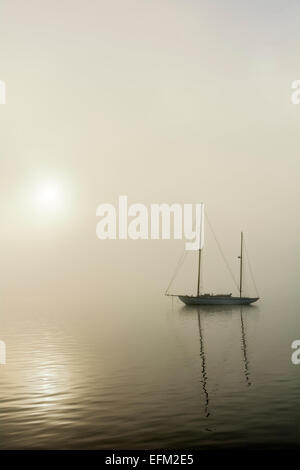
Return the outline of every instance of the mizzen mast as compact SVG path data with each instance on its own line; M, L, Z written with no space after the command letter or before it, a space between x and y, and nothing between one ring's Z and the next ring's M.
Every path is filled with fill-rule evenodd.
M240 263L240 278L239 289L240 297L242 297L243 278L243 232L241 232L241 239L240 256L239 255Z

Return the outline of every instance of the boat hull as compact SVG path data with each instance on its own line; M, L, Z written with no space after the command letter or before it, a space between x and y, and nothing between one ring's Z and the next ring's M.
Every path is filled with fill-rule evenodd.
M248 305L255 302L260 298L257 297L253 298L247 297L239 297L225 296L227 295L221 296L208 296L202 295L204 296L178 296L181 301L187 305Z

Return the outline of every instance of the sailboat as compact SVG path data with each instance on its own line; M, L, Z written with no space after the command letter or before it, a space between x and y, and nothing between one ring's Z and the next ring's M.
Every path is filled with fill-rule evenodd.
M248 297L243 295L243 265L244 239L243 232L241 232L240 247L240 253L239 257L240 262L239 279L239 296L232 296L232 294L215 294L205 293L201 294L200 290L201 270L201 258L204 242L204 206L202 203L202 211L200 231L200 241L198 253L198 270L197 289L197 293L195 296L191 295L179 295L175 294L181 301L187 305L249 305L259 300L259 297ZM174 296L173 294L169 294L167 288L166 296Z

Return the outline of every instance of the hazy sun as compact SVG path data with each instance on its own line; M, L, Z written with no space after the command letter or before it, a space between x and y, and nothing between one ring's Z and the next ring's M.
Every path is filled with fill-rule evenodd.
M34 196L35 204L39 209L49 211L57 211L61 209L63 205L63 191L61 187L55 182L45 182L37 186Z

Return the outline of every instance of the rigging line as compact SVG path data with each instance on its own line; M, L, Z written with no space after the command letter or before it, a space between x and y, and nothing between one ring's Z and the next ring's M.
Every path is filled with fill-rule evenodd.
M239 286L232 271L228 262L225 256L218 240L213 229L209 219L207 215L207 213L205 210L205 215L209 226L214 238L218 248L228 270L237 289L238 290L239 290Z
M179 260L176 267L175 271L167 288L165 292L165 294L168 294L168 292L177 275L179 270L182 265L184 260L187 253L185 249Z
M244 248L246 256L247 261L249 268L250 275L256 292L256 294L259 298L260 297L259 293L254 276L252 268L248 254L245 242L244 244Z

